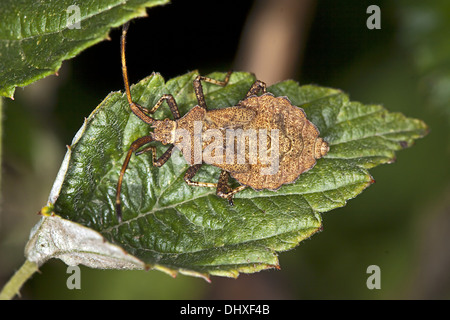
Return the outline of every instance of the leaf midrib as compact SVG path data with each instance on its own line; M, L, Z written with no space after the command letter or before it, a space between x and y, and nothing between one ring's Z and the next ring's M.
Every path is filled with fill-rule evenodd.
M210 191L199 196L173 204L163 207L157 206L158 200L155 205L150 212L142 213L137 216L113 226L107 228L100 231L102 233L111 234L112 230L117 229L123 225L128 224L137 220L141 218L144 218L149 215L155 214L158 212L172 209L176 210L176 207L208 196L216 194L214 191ZM324 194L328 191L333 191L339 188L344 187L348 187L361 184L361 182L354 182L354 183L342 185L336 188L332 188L326 189L320 191L316 191L299 193L287 193L279 194L275 193L272 195L262 194L258 195L258 194L250 198L241 198L252 201L256 198L267 198L280 197L294 195L302 196L304 195L317 194L321 193ZM318 213L318 211L305 199L308 205L313 212ZM175 178L173 183L179 179L181 175L176 179ZM332 202L336 202L341 203L338 201L334 201Z
M379 137L392 142L397 142L399 141L395 139L391 139L385 135L395 134L410 133L418 130L416 127L415 129L407 130L398 130L387 132L382 132L360 137L354 139L350 139L337 142L329 142L330 146L333 146L343 144L350 142L357 141L369 138L378 137Z

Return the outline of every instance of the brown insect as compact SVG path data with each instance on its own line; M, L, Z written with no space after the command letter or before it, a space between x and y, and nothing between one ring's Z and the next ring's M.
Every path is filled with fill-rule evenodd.
M122 219L120 194L124 174L133 153L140 154L151 150L153 166L160 167L170 158L174 147L180 149L185 159L190 166L183 177L189 186L195 186L216 188L216 194L220 197L228 200L231 205L233 196L245 188L277 190L284 184L292 183L304 172L310 169L316 164L316 160L327 154L329 146L319 135L318 129L307 119L303 110L295 106L285 97L275 97L270 93L266 93L266 84L258 80L251 86L244 99L234 106L215 110L208 110L203 92L202 81L226 87L232 72L228 72L223 81L200 76L193 81L193 85L198 104L181 118L174 96L167 94L163 95L151 110L132 102L128 79L125 55L125 39L129 24L123 26L121 41L121 53L122 69L127 99L133 113L155 130L148 135L140 138L131 144L121 170L117 186L116 205L118 220ZM222 169L218 183L197 182L192 180L200 168L205 163ZM166 101L175 119L156 120L150 116ZM155 146L140 148L154 141L158 141L165 145L169 144L169 148L157 159ZM230 175L241 185L233 189L229 186ZM257 151L266 151L263 155Z

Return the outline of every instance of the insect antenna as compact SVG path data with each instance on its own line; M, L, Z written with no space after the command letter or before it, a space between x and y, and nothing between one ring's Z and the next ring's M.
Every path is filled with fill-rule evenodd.
M123 25L122 31L121 42L121 56L122 72L124 83L125 90L128 103L133 113L143 121L148 124L152 125L157 121L146 113L150 112L145 108L133 102L132 99L131 93L128 76L126 61L125 50L126 36L129 26L129 21Z
M125 42L126 36L129 26L130 22L128 22L123 25L122 31L121 42L121 54L122 72L124 83L127 98L129 105L133 104L132 98L131 95L128 77L128 76L125 53Z
M127 168L132 155L134 153L143 146L153 141L153 138L150 136L145 136L138 139L132 143L129 149L125 160L122 166L122 168L120 172L119 178L116 190L116 212L119 222L123 221L122 220L121 199L120 200L121 190L124 175Z
M125 42L126 36L129 26L129 21L123 25L121 40L121 53L122 71L126 95L128 103L131 109L135 115L148 124L152 125L156 120L146 114L149 111L147 109L140 106L132 101L131 92L128 77L125 54ZM132 155L135 152L141 147L149 143L154 140L151 135L149 136L141 137L132 143L129 149L126 157L121 169L117 186L116 191L116 209L117 217L120 223L122 221L122 217L121 202L120 197L123 180L124 175L127 168Z

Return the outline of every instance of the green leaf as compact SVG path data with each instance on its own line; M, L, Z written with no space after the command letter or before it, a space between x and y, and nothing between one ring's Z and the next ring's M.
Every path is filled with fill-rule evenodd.
M72 58L85 49L103 40L107 39L110 29L121 25L127 21L137 17L146 15L145 8L167 3L170 0L127 0L75 1L71 0L51 1L42 1L26 0L22 1L10 0L1 0L0 8L0 95L12 98L16 86L25 86L39 79L57 72L63 61Z
M125 175L122 193L124 222L118 223L114 206L117 180L126 153L132 141L149 133L149 127L131 113L123 93L114 92L108 95L86 120L70 147L45 211L75 222L97 231L112 244L119 246L127 253L144 262L147 268L157 268L173 274L180 272L207 277L211 275L236 276L241 272L252 272L278 266L278 252L294 248L303 240L322 229L321 213L343 206L372 183L373 179L367 169L377 165L394 161L396 151L411 145L414 140L425 135L428 129L423 122L390 112L378 105L366 105L350 101L347 95L339 90L314 86L299 86L295 81L285 81L272 86L267 90L278 96L287 96L293 104L303 108L309 120L317 126L322 136L330 145L330 152L316 163L314 168L301 175L295 183L282 186L278 191L254 191L248 188L236 195L234 207L218 197L212 188L191 187L185 184L183 176L188 166L180 152L175 152L169 161L160 168L151 167L151 153L133 156ZM197 73L188 73L166 82L159 74L154 74L131 88L134 101L144 106L153 106L163 94L169 93L174 95L182 115L197 104L192 83ZM255 79L251 74L234 72L226 87L205 84L206 103L212 109L234 105L243 98ZM198 176L199 181L217 181L220 170L211 166L203 166ZM169 108L165 105L155 113L155 119L170 117ZM159 156L167 148L156 142ZM223 80L224 74L216 73L209 76Z

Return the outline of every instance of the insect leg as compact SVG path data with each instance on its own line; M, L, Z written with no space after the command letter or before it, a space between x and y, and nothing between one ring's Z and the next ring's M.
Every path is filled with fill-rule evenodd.
M164 101L166 101L173 115L175 120L180 118L180 113L178 107L174 98L171 94L164 94L158 101L152 109L148 111L148 112L152 114L161 106Z
M195 175L203 164L197 164L190 167L189 167L184 176L184 179L187 184L191 186L207 187L216 188L218 184L214 183L200 182L190 180L195 176Z
M253 95L257 95L261 90L263 92L261 93L266 93L266 84L263 82L259 80L258 80L256 81L255 81L249 90L246 95L246 99L247 98Z
M134 141L131 145L129 149L126 157L122 166L119 177L116 190L116 210L117 216L119 221L122 221L121 200L120 199L121 190L123 179L124 174L127 168L132 155L134 152L144 145L149 143L153 141L152 137L150 136L144 136Z
M235 194L240 191L246 188L247 187L242 185L234 189L231 189L228 183L229 177L230 175L228 171L222 170L219 179L217 186L216 194L220 197L228 200L229 204L233 206L233 201L232 199Z
M184 177L185 182L190 186L209 187L216 188L216 194L223 199L227 199L230 205L233 205L233 201L232 199L235 194L240 191L247 187L242 185L232 190L228 184L229 172L222 169L219 179L218 183L210 183L193 181L191 180L195 175L203 164L198 164L192 166L188 168Z
M156 158L156 148L155 146L151 146L145 147L145 148L138 151L136 151L135 155L140 155L146 152L151 151L152 153L152 162L153 166L158 167L160 167L167 162L167 160L171 157L174 146L175 145L170 145L168 149L157 159Z
M222 86L228 85L227 84L232 73L232 71L228 71L224 80L223 81L217 80L202 76L197 76L193 83L195 94L197 98L199 106L205 109L207 109L207 105L206 104L202 86L201 81L203 81Z
M156 146L151 146L147 147L142 150L136 151L143 146L153 141L152 136L144 136L134 141L131 145L129 149L121 170L118 181L116 192L116 210L117 216L119 221L122 221L121 201L120 198L122 184L124 175L131 157L134 152L138 155L151 150L152 152L152 160L153 166L159 167L163 165L170 157L174 146L172 145L168 148L160 158L156 159Z

